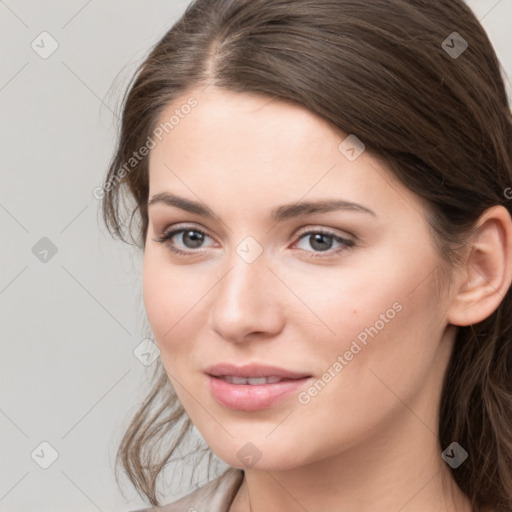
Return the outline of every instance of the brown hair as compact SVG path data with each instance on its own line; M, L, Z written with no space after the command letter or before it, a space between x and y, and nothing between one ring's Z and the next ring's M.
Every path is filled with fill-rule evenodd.
M155 130L164 108L195 86L211 84L235 92L254 92L299 103L345 132L356 135L371 150L382 157L402 183L428 201L430 225L444 261L455 265L458 249L481 214L492 205L504 205L510 213L512 202L506 192L512 184L512 122L498 60L487 36L471 10L460 0L218 0L196 0L155 46L135 74L123 102L120 136L104 185L103 216L112 234L127 242L122 198L134 199L129 225L131 240L144 250L148 221L148 158L143 158L119 178L119 171ZM476 325L459 328L440 403L439 442L443 449L455 440L469 452L469 458L451 474L476 509L490 507L496 512L512 511L512 297L510 288L495 313ZM171 387L165 371L158 362L153 390L128 426L117 455L134 486L157 506L156 480L190 428L190 422ZM462 36L468 46L459 56L449 51ZM161 454L158 442L171 433L174 439ZM139 221L136 240L130 228L135 215Z

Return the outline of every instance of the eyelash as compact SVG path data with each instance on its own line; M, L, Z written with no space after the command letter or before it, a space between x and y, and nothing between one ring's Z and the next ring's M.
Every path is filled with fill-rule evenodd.
M331 257L340 253L348 249L352 248L356 245L354 241L339 236L327 230L321 229L316 230L309 230L298 234L296 242L315 234L320 234L328 237L332 237L334 241L342 244L340 247L334 250L320 251L304 251L307 252L311 252L313 258L322 258ZM191 256L193 253L200 252L193 249L186 251L175 248L170 242L174 236L183 232L192 231L208 237L210 236L204 231L193 226L182 226L182 227L174 229L168 232L164 232L154 240L159 243L166 245L169 250L176 254L183 256Z

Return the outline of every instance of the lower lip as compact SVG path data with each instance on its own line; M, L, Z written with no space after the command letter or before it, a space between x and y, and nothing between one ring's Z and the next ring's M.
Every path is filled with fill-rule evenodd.
M286 380L277 383L258 385L243 384L239 385L230 383L218 378L208 375L209 387L212 395L215 400L222 405L230 409L244 411L255 411L265 409L302 387L310 378L308 377L300 379Z

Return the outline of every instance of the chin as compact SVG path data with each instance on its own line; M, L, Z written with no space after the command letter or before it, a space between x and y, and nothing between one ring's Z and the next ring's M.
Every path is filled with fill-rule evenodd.
M248 470L252 469L262 471L281 471L293 469L305 465L310 461L306 454L300 453L294 448L293 450L280 440L273 442L266 440L260 441L258 437L255 442L245 440L240 442L232 441L229 446L225 442L221 444L215 443L208 443L213 452L228 465L239 469Z

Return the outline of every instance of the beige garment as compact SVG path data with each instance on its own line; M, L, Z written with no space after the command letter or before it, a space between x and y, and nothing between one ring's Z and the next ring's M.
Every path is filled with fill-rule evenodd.
M228 512L229 508L233 501L236 494L242 483L244 474L243 471L235 468L231 468L223 475L219 476L202 487L174 502L163 506L137 510L133 512Z

